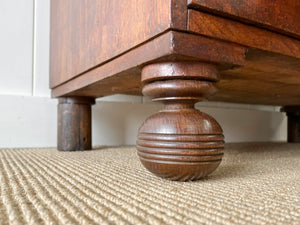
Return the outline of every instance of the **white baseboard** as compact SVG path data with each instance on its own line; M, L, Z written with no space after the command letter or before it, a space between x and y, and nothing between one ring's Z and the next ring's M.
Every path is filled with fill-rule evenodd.
M56 122L57 118L56 111L57 100L53 100L49 98L25 96L26 97L16 96L0 96L0 146L2 148L6 147L10 148L15 147L48 147L56 145Z
M0 148L27 147L56 147L57 104L57 100L45 97L21 96L6 96L2 95L0 98L1 103L0 108ZM224 131L226 142L273 141L282 141L286 140L286 115L277 111L276 107L268 106L253 106L236 104L214 103L208 103L206 102L196 106L202 110L210 114L220 123ZM159 104L149 104L144 101L142 97L130 96L116 96L104 99L97 99L97 104L93 106L93 145L114 145L135 144L138 127L149 115L153 114L163 107Z

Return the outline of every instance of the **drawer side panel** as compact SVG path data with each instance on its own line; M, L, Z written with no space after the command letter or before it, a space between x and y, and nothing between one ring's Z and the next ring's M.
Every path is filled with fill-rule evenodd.
M51 0L51 38L50 61L50 87L53 88L123 53L161 33L170 28L177 28L178 25L180 30L186 26L186 18L182 18L183 22L174 18L182 15L187 17L187 9L186 0L181 0L174 4L174 0L73 0Z

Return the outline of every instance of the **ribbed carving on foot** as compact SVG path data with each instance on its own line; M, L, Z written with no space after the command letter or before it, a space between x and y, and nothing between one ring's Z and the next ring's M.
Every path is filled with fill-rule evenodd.
M161 177L173 180L187 181L188 180L196 180L214 171L220 163L223 155L224 143L224 136L220 134L191 135L169 134L162 134L140 133L138 136L137 144L138 154L142 163L148 170Z

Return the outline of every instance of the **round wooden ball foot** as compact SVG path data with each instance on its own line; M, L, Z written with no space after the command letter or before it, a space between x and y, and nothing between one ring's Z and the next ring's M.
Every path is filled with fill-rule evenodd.
M148 66L143 69L142 76L144 86L143 93L149 96L155 101L163 101L166 107L160 112L149 117L140 127L137 142L137 146L138 154L143 165L150 171L156 175L168 179L181 181L196 180L201 178L211 173L217 168L221 161L223 155L224 143L224 138L222 129L215 119L208 115L195 109L194 105L199 99L212 94L216 91L215 84L218 78L218 74L213 65L187 62L179 63L162 63ZM168 77L168 72L171 73Z
M151 172L161 177L173 180L179 180L183 181L190 180L196 180L209 174L217 168L221 161L223 155L224 139L221 128L215 120L211 116L194 109L179 109L175 111L164 110L150 117L144 122L139 131L137 143L138 154L143 165Z

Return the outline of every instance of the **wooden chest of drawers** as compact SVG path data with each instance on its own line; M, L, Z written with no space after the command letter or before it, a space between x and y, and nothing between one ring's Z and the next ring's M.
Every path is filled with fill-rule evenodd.
M193 104L204 98L215 101L278 105L283 106L289 117L289 141L293 142L300 141L300 92L300 1L294 0L287 1L203 0L77 0L51 0L51 50L50 85L53 97L59 98L58 145L59 150L82 150L91 148L91 112L90 108L95 98L118 93L148 95L154 100L164 102L166 106L164 110L146 120L140 129L137 143L138 153L142 162L149 170L162 177L178 180L192 180L197 179L213 171L219 164L222 158L224 142L221 128L213 118L194 109Z

